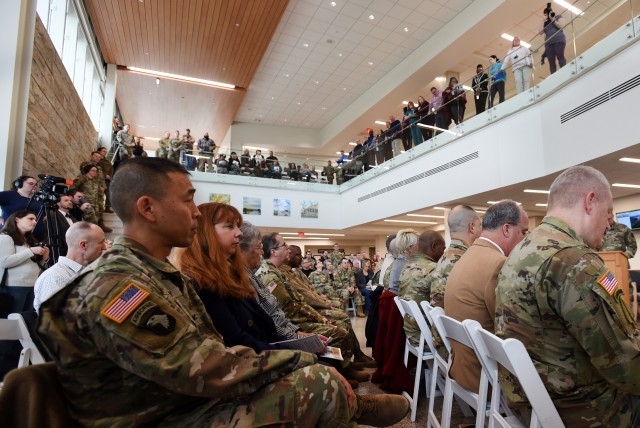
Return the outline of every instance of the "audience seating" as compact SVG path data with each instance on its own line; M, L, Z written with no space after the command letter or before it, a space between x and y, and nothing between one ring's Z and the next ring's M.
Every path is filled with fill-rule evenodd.
M346 311L351 317L355 317L356 315L356 307L355 302L353 297L350 297L349 300L348 306Z
M0 319L0 340L19 340L23 349L22 349L17 367L25 367L30 364L44 364L45 360L39 351L31 337L27 326L21 314L17 313L9 314L8 319Z
M564 428L564 425L523 343L518 340L511 338L504 340L483 329L477 321L471 320L464 320L463 325L473 345L475 351L492 386L491 405L489 411L489 428L496 426L506 428L525 427L518 418L508 413L505 418L500 412L501 393L498 364L513 374L518 380L532 407L532 412L529 427L534 428L550 427L557 428Z
M402 394L411 400L411 421L415 422L419 397L420 381L422 373L422 365L425 364L424 369L424 379L427 398L430 396L430 390L431 378L435 373L437 368L434 362L434 356L435 350L431 333L426 326L426 336L418 318L421 318L422 323L425 323L424 319L416 302L404 300L396 296L394 299L402 316L409 315L416 319L420 327L421 333L419 347L413 346L407 337L405 345L405 349L404 362L406 367L408 364L408 356L410 352L415 355L417 359L416 373L415 375L413 395L410 398L407 393ZM424 348L427 343L427 349Z

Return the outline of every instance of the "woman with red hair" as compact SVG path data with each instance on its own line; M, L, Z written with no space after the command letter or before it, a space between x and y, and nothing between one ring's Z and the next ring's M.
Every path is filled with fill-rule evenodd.
M253 348L257 353L267 349L281 349L278 345L269 344L286 339L278 335L273 321L257 302L256 294L246 271L244 259L239 248L240 238L242 234L239 228L242 223L242 216L233 206L216 203L205 203L198 207L202 215L198 220L198 232L192 243L181 255L180 262L182 272L193 280L197 286L197 291L216 329L223 337L226 346L244 345Z

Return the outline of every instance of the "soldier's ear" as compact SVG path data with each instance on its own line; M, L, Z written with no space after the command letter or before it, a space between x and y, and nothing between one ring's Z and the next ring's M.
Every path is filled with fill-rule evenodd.
M154 222L156 221L155 215L153 211L153 200L148 196L142 195L136 202L136 209L139 216L144 217L147 221Z
M591 214L595 200L596 200L596 196L595 192L592 191L588 193L587 194L583 199L584 203L584 209L586 213Z

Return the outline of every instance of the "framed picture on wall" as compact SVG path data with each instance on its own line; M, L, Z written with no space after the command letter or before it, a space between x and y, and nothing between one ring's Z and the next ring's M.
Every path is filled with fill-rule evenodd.
M211 193L209 197L209 201L212 202L229 205L230 203L231 195L227 194Z
M291 216L291 200L285 199L274 198L273 202L274 206L273 215L276 216Z
M301 203L301 218L318 218L318 208L319 204L318 201L307 200L303 200Z
M261 198L251 197L243 197L243 214L248 215L261 215Z

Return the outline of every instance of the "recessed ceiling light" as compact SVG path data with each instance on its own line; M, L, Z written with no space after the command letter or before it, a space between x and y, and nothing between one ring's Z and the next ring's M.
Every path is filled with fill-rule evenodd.
M349 142L348 144L351 146L355 146L358 145L354 142Z
M487 203L491 205L499 203L501 201L487 201ZM519 202L516 202L517 205L523 205Z
M563 0L554 0L555 3L569 10L576 15L582 15L584 12L578 8L567 2Z
M400 223L420 224L436 225L438 224L437 222L425 221L420 221L400 220L396 220L386 219L383 221L387 222Z
M316 80L314 83L317 84L319 84L319 81Z
M291 76L289 74L285 74L285 77L289 78Z
M547 207L548 204L544 203L536 203L535 206L542 207Z
M348 89L345 87L342 88L344 92L345 91Z
M380 125L385 126L387 123L383 121L377 120L373 123Z
M443 207L434 206L433 209L443 210L447 210L447 208Z
M240 27L240 24L239 23L235 23L235 27Z
M619 183L615 183L611 185L614 187L618 187L631 188L640 188L640 185L630 184Z
M640 163L640 159L635 158L623 157L618 160L625 162L638 163Z
M335 7L336 6L336 2L335 1L331 1L333 2L330 2L330 6Z
M338 56L341 57L344 55L342 53L338 53Z
M408 105L409 102L407 101L402 101L403 106L404 105Z
M446 217L442 216L434 215L416 214L407 214L407 216L413 217L417 217L434 218L439 218L443 219Z
M522 192L529 193L536 193L545 194L549 194L549 191L547 190L540 190L530 189L526 189Z
M446 81L446 77L442 76L438 76L440 77L436 77L435 80L439 82L444 82Z
M404 29L404 32L408 32L409 31L408 27L404 27L403 31Z
M271 100L275 100L275 96L274 98L272 95Z
M376 17L372 14L368 16L369 20L374 20L375 18Z
M322 110L326 110L326 107L322 107Z
M308 48L309 46L309 44L307 43L303 43L303 47Z
M368 61L368 65L372 66L373 65L373 61Z
M513 41L514 37L506 33L503 33L501 36L502 38L507 40L509 41ZM532 45L528 43L521 40L520 44L525 47L528 48L532 47L530 46Z
M301 105L301 102L297 102L297 105Z

